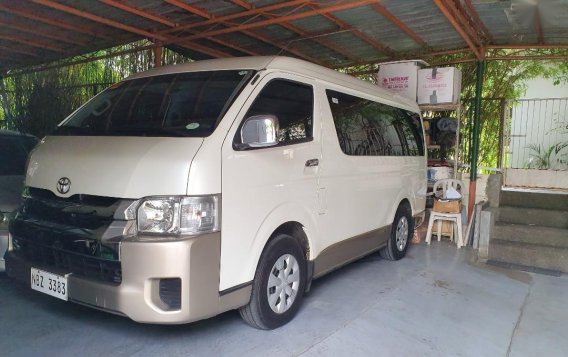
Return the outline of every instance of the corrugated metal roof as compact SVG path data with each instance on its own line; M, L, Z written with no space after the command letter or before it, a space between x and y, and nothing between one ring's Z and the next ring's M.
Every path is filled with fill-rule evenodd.
M381 60L390 60L456 49L471 50L479 56L486 46L547 46L568 46L568 0L529 1L513 0L376 0L372 1L354 0L285 1L277 0L49 0L0 0L0 71L47 63L147 38L154 41L184 48L195 58L229 57L234 56L283 54L302 58L329 66L338 67Z

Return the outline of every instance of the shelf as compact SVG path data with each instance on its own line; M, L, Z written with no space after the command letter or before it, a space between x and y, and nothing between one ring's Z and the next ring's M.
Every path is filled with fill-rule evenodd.
M455 116L457 120L457 126L454 155L458 155L459 151L460 135L460 121L462 118L462 108L461 101L457 103L435 104L425 104L419 105L420 111L425 112L456 111ZM431 156L436 157L441 151L441 146L433 144L426 146L428 151L432 151ZM457 177L458 171L458 165L456 160L453 165L454 178ZM425 122L436 118L423 118ZM432 122L428 122L431 124Z

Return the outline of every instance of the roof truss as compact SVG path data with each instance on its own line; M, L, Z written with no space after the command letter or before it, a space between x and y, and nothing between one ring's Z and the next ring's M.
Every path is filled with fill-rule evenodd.
M546 2L536 2L532 29L533 37L522 31L517 39L513 36L509 42L503 41L503 28L496 30L495 25L499 14L501 23L508 22L503 13L503 3L510 3L512 11L515 0L500 0L497 4L475 0L434 0L419 3L389 0L265 0L260 7L255 0L212 0L204 1L182 0L18 0L0 0L0 47L4 52L0 59L0 70L59 60L144 39L152 40L157 46L174 45L189 49L199 58L284 54L302 58L326 66L335 68L468 50L477 60L486 58L486 51L496 48L566 48L568 42L557 36L561 29L547 22L544 32L541 13L551 13ZM437 33L442 37L447 34L454 42L439 44L424 21L436 17L443 17L455 32ZM568 14L568 6L554 2L558 8L554 13L562 14L563 6ZM502 13L487 14L491 6ZM365 29L368 24L374 25L373 32ZM387 31L394 26L401 31ZM405 36L404 41L398 41L397 36ZM441 23L435 18L432 23Z

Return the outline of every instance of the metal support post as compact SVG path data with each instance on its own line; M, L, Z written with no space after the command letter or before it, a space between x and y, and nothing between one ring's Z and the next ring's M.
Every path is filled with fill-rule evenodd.
M476 93L474 106L473 121L473 137L470 164L471 162L469 191L468 214L468 218L472 218L471 217L475 203L478 162L480 126L480 117L482 96L483 80L485 65L485 61L477 61L476 78Z
M154 68L161 67L163 63L162 59L163 47L160 45L153 48L154 60Z
M507 101L505 98L501 98L500 103L500 115L499 128L498 151L497 164L497 168L501 169L503 168L504 146L504 134L506 122L505 118L507 109Z

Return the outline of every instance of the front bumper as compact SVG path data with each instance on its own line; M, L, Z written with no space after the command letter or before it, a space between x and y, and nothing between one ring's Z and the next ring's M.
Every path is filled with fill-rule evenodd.
M220 233L213 233L180 240L126 240L121 243L120 251L122 270L122 282L118 285L96 281L70 274L68 278L69 300L75 302L114 313L124 315L138 322L174 324L190 322L213 316L222 312L239 307L247 303L250 297L250 286L221 296L219 292L220 244ZM6 257L7 275L29 285L31 266L57 274L67 274L65 272L31 264L20 257L14 252L7 252ZM160 281L166 279L181 279L181 287L179 291L181 302L180 307L172 309L160 296Z

